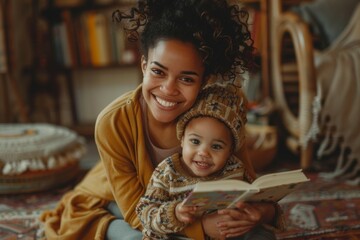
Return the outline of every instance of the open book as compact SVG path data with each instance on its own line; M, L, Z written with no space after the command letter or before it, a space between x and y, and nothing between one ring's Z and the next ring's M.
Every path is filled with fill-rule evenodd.
M201 212L209 210L228 208L232 208L237 201L269 201L276 202L280 200L288 194L298 189L301 184L309 180L300 168L299 170L290 171L267 174L258 178L251 184L244 181L231 179L213 181L199 182L194 189L184 201L183 204L190 206L198 206Z

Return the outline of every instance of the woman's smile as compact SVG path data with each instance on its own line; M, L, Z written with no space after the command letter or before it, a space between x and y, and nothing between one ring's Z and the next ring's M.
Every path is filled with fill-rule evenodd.
M170 108L174 107L177 103L178 102L168 101L157 96L154 96L156 100L161 106L166 108Z

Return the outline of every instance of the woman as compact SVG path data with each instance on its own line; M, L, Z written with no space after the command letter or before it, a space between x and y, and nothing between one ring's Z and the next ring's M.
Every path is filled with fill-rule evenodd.
M252 62L252 45L249 32L245 23L241 18L244 14L235 6L229 7L225 1L179 0L150 0L142 2L127 15L116 11L114 15L118 21L128 21L126 28L132 39L140 33L142 51L141 66L143 74L143 83L136 89L116 99L100 113L96 122L95 137L101 160L74 190L65 195L55 210L43 214L42 219L45 223L45 231L47 239L141 239L141 225L135 211L136 204L145 191L153 170L162 159L180 151L180 143L176 136L176 119L192 106L199 92L211 76L222 75L218 79L234 80L239 72L247 69ZM224 235L224 225L238 226L244 230L251 228L249 223L241 218L241 210L233 210L218 214L208 215L188 226L184 231L185 236L195 239L204 239L205 235L221 238L219 222ZM268 205L261 206L246 206L256 214L256 223L273 221L275 207ZM244 162L253 178L255 175L244 148L236 155ZM237 231L226 236L237 236L242 231Z

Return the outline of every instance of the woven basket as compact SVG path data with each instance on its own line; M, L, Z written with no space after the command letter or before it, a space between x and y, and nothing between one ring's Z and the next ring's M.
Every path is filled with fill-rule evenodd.
M8 176L0 175L0 194L14 194L36 192L43 191L59 187L69 182L77 177L80 171L78 162L74 162L67 165L62 168L51 170L32 172L14 176Z
M272 126L262 125L254 125L248 124L246 127L247 140L249 155L254 167L257 172L262 170L269 166L272 162L275 156L277 151L278 141L278 136L276 128Z
M34 192L46 190L60 186L74 179L79 174L79 161L85 152L85 147L84 140L74 132L67 128L48 124L0 124L0 194L9 194Z

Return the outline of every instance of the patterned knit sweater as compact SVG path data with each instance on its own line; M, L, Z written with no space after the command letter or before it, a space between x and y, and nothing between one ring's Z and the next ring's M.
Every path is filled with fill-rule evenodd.
M157 239L170 239L166 234L179 233L185 228L186 224L178 220L175 215L175 208L178 203L184 200L199 181L205 181L232 178L242 179L249 182L252 182L252 180L243 166L243 164L239 159L234 156L230 157L222 171L210 177L198 178L190 176L182 166L180 162L181 158L181 154L175 154L160 163L153 173L145 194L140 200L137 206L136 211L144 228L143 232L144 238Z

